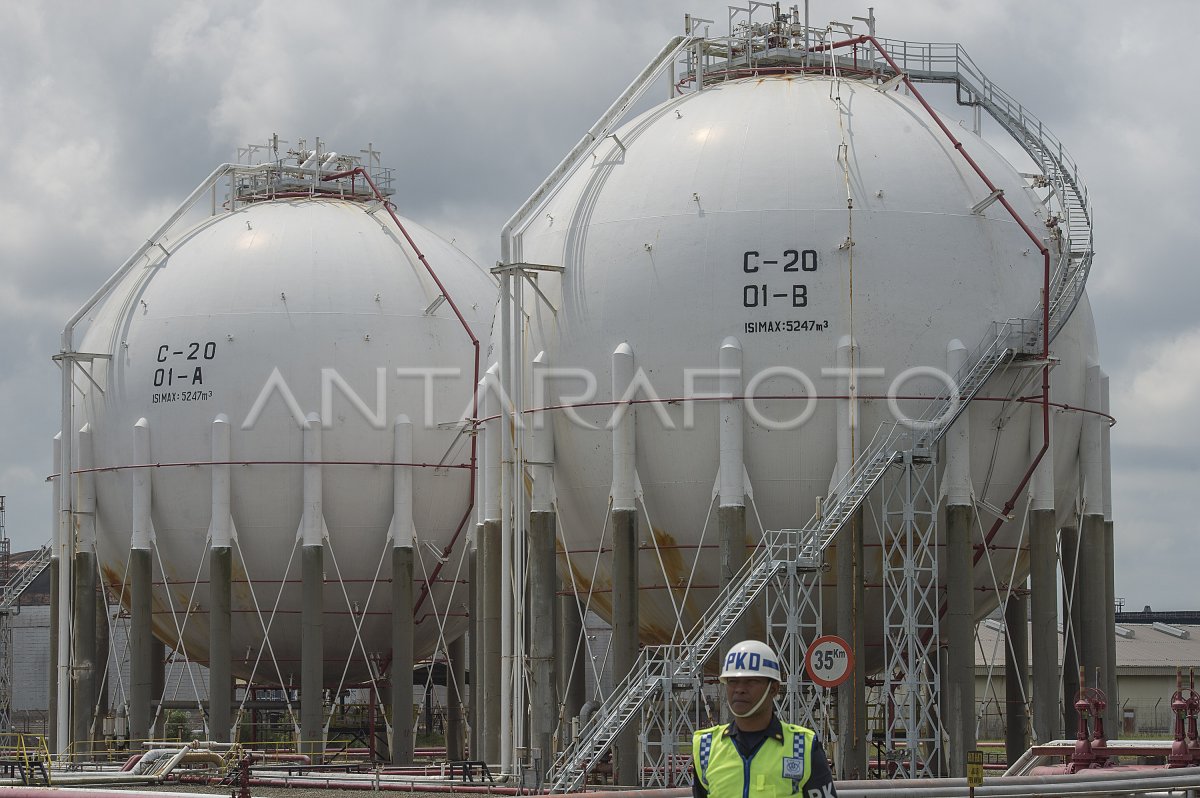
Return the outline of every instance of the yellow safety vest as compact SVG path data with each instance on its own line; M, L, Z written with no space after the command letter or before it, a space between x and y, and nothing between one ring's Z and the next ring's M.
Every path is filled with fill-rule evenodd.
M730 726L720 725L695 732L693 738L693 761L697 778L712 798L772 798L803 794L802 790L810 775L815 732L799 725L781 722L783 741L769 736L750 759L743 758L728 733Z

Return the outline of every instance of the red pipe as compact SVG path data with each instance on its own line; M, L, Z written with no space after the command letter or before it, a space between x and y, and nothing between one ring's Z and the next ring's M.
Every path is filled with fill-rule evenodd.
M295 778L274 778L250 777L250 786L344 790L376 790L431 793L457 793L515 795L541 794L533 789L493 785L446 783L367 781L347 781L327 779L322 781L305 777ZM129 798L140 794L127 791L106 791L70 790L70 798ZM45 788L4 788L5 798L47 798L49 791ZM214 786L223 782L219 777L181 774L172 781ZM23 789L28 791L24 793L15 792Z
M144 753L138 753L129 757L124 764L121 769L122 772L126 772L131 771L136 764L144 755Z

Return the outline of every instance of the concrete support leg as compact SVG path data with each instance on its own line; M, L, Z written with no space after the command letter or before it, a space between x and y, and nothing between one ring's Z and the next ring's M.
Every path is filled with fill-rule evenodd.
M865 625L862 620L865 597L863 573L863 509L853 515L843 531L837 545L837 605L836 634L849 643L853 652L865 652ZM837 717L839 738L836 755L837 777L843 779L863 779L867 777L867 710L865 684L866 657L861 654L855 657L855 671L853 676L837 688Z
M468 552L468 605L470 614L469 621L467 666L468 670L467 706L468 742L469 758L476 759L480 750L479 727L479 698L478 679L482 671L480 664L480 647L481 631L478 599L479 577L477 566L477 549L472 545Z
M231 651L231 602L232 548L215 546L209 550L209 733L212 741L231 742L231 713L232 694Z
M1104 555L1106 592L1104 629L1107 648L1105 690L1108 701L1106 720L1109 737L1115 739L1121 736L1119 732L1122 714L1118 688L1115 634L1116 618L1114 529L1113 522L1109 520L1104 522L1105 551Z
M638 652L638 518L635 510L614 510L612 514L613 538L613 587L612 592L613 618L612 643L614 685L623 680L635 666ZM638 755L638 729L636 723L630 723L616 738L614 745L614 783L623 786L637 786L640 782Z
M746 539L746 508L743 504L718 507L718 518L720 557L720 587L722 591L731 581L744 564L747 558ZM723 651L748 637L747 631L749 619L745 614L739 621L732 625L719 649Z
M460 636L448 644L449 676L446 695L447 707L446 741L448 761L461 761L466 759L464 712L466 665L466 643L465 636Z
M129 736L132 745L139 745L151 736L151 730L153 690L152 662L155 657L155 641L152 634L151 567L151 550L134 548L130 553L130 572L129 576L131 596L130 628L129 632L130 654Z
M557 572L557 558L555 549L556 517L555 512L531 512L528 540L529 558L529 634L531 679L530 684L530 739L534 759L541 764L537 773L540 782L553 758L553 737L558 718L558 700L556 680L556 627L554 622L558 581Z
M1008 599L1005 615L1006 635L1005 660L1006 709L1006 745L1007 761L1013 764L1029 747L1026 701L1029 688L1028 603L1026 594L1015 592Z
M47 674L49 686L48 699L48 708L47 740L50 751L58 751L55 719L57 715L58 693L57 669L52 666L58 662L59 584L59 557L52 557L48 567L50 574L50 591L51 601L49 638L50 642L50 667Z
M112 674L111 668L105 675L106 666L110 657L110 644L108 610L103 590L97 594L95 619L96 639L96 651L95 666L97 670L97 679L96 688L99 708L93 722L91 738L97 740L104 740L104 719L109 710L108 676Z
M323 545L303 545L302 550L301 683L301 752L312 757L314 762L318 762L323 754L324 699L323 694L323 598L324 588Z
M73 580L73 617L72 652L73 656L72 683L72 734L75 742L74 753L86 756L91 752L91 733L94 709L96 701L96 683L99 672L96 656L96 629L95 624L97 585L97 574L94 551L76 551L74 559Z
M586 665L587 649L583 634L584 630L580 604L568 585L564 585L559 600L559 616L560 622L558 663L558 687L562 708L560 745L565 746L573 739L573 720L577 718L586 700Z
M1032 721L1034 741L1041 743L1063 738L1062 716L1060 712L1058 605L1058 582L1054 510L1033 510L1030 514L1030 596L1032 671Z
M503 577L501 556L502 532L500 520L490 520L484 523L484 532L479 551L481 570L485 575L482 581L485 591L483 598L485 635L484 640L484 671L480 680L483 687L483 716L482 727L485 759L490 763L500 763L502 745L508 742L501 740L499 731L501 720L501 622L500 611L503 588Z
M1067 526L1059 530L1060 546L1059 555L1062 571L1062 613L1064 650L1062 666L1062 700L1061 704L1064 732L1067 739L1075 736L1078 718L1073 704L1080 687L1078 675L1079 662L1080 630L1079 592L1075 586L1078 579L1077 561L1079 538L1078 528Z
M413 585L414 549L407 546L395 546L392 550L392 661L391 665L392 697L391 711L393 730L390 750L392 765L412 764L414 756L413 714L412 714L414 653Z
M1107 626L1109 613L1105 605L1107 600L1106 554L1104 520L1103 515L1098 513L1084 514L1080 539L1080 557L1081 573L1076 593L1080 608L1081 638L1081 664L1085 669L1087 685L1104 689L1107 677L1108 637L1112 632L1112 626Z
M943 719L949 739L948 762L948 776L961 778L966 776L966 753L976 749L975 724L974 623L974 588L972 536L976 518L973 506L951 504L946 507L947 529L946 567L947 581L947 608L942 626L947 642L947 672L944 679L946 688Z

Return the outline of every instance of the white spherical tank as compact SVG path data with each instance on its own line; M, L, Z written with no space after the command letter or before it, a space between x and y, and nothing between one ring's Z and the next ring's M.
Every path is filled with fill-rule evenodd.
M486 332L495 298L493 279L460 251L412 221L401 221L465 318L460 322L449 302L435 303L442 292L385 210L364 202L326 196L257 201L207 220L165 245L168 256L130 273L92 313L79 350L112 357L93 361L92 381L78 377L96 472L97 550L106 581L119 592L127 570L135 475L150 474L154 544L154 631L170 645L181 637L191 658L207 660L207 544L214 517L212 488L214 421L229 420L233 545L232 672L261 683L298 681L300 668L300 526L305 507L304 425L311 413L319 415L321 512L326 529L324 612L325 679L336 685L349 659L348 681L366 679L368 656L386 667L391 646L389 612L394 469L412 468L415 500L412 512L418 553L411 590L418 605L414 645L418 657L431 654L440 634L451 639L466 629L466 571L459 568L472 496L472 444L457 422L471 416L478 352L471 338ZM408 415L413 431L412 460L396 459L394 423ZM148 429L150 469L134 449L134 426L143 418ZM434 579L440 556L454 541L445 572ZM268 625L272 651L261 648Z
M563 266L562 279L543 273L539 282L555 311L531 293L524 300L533 317L534 352L544 347L552 367L590 371L601 388L592 396L579 375L548 379L539 400L545 407L616 399L609 392L612 352L627 342L647 385L635 398L654 400L636 407L636 468L641 497L641 640L667 643L707 610L719 579L715 500L720 458L717 403L679 401L717 392L718 350L730 336L742 349L742 388L747 397L744 436L748 546L756 545L762 529L796 528L809 521L817 497L828 495L837 467L837 407L849 390L838 371L838 345L853 338L859 412L855 444L865 448L882 424L895 421L887 396L906 414L925 405L906 396L930 395L942 386L933 378L905 372L915 367L945 370L952 340L974 349L999 321L1034 316L1043 285L1043 261L1036 246L999 203L972 211L990 192L914 98L864 82L819 76L786 75L729 80L663 103L623 126L579 167L518 236L514 260ZM603 616L610 609L608 548L612 545L606 523L612 483L611 407L553 410L558 507L571 580ZM1011 369L991 379L969 411L974 495L998 507L1009 497L1031 461L1029 425L1042 417L1014 398L1038 393L1037 369ZM1086 300L1054 344L1053 399L1077 405L1082 397L1085 365L1095 358L1095 334ZM955 127L956 136L1029 225L1047 238L1047 207L1017 171L979 137ZM1060 486L1073 486L1079 419L1067 415L1056 422L1055 457ZM1006 580L1022 524L1014 522L996 536L994 567ZM868 604L878 606L879 536L868 524ZM983 591L976 606L981 614L991 610L996 594ZM997 583L982 563L975 574L980 588ZM878 653L879 628L869 621L868 646Z

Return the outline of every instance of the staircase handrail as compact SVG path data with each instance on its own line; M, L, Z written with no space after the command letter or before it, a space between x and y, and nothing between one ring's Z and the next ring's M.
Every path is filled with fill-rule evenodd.
M52 547L48 544L44 544L31 557L24 561L0 591L0 609L9 609L17 601L24 590L38 577L51 561L52 553Z

